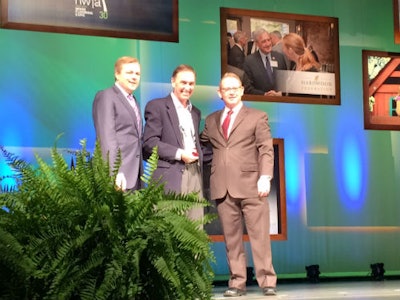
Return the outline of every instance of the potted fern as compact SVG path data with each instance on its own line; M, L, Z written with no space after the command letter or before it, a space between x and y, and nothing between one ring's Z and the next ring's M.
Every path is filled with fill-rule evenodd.
M11 167L15 170L17 185L15 189L0 193L0 224L0 293L0 298L21 299L175 299L211 299L213 272L210 264L214 261L207 234L199 228L199 223L209 223L214 216L206 215L204 220L194 222L186 217L185 211L195 206L207 206L208 202L193 194L183 195L164 192L163 186L152 180L152 174L157 164L157 148L147 162L142 179L147 187L133 193L127 193L114 188L115 176L110 176L109 162L102 160L99 144L91 155L87 150L86 142L82 141L80 150L75 153L75 163L72 169L54 146L51 153L51 165L36 155L37 168L1 148L2 153ZM113 174L117 173L119 162L114 168Z

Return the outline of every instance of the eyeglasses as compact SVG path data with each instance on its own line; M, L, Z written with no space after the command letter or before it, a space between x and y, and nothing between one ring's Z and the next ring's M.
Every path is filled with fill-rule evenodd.
M233 92L237 92L243 88L242 86L238 87L231 87L221 88L221 91L225 93L228 92L232 91Z

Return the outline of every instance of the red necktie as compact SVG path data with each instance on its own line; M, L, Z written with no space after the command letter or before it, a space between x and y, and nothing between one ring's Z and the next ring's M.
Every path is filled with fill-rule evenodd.
M229 110L222 124L222 129L225 139L228 139L228 131L231 118L231 116L233 112L232 110Z

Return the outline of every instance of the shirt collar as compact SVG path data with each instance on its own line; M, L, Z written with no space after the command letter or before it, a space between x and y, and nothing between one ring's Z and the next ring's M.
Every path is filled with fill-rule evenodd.
M190 101L191 100L188 100L187 107L185 108L183 105L172 91L171 93L171 97L173 101L175 107L177 108L181 108L185 109L187 109L190 113L192 110L192 105Z
M266 54L267 53L265 53L260 50L259 51L259 52L263 60L265 61L265 59L267 56L270 61L271 59L271 52Z
M244 50L242 46L238 43L234 44L236 45L243 51Z
M243 102L239 102L233 109L232 107L233 114L235 114L236 115L240 110L243 106ZM229 110L230 110L232 109L228 108L225 106L224 110L224 114L227 114Z
M121 91L125 98L127 98L127 96L131 95L129 94L120 86L118 82L115 82L115 86Z

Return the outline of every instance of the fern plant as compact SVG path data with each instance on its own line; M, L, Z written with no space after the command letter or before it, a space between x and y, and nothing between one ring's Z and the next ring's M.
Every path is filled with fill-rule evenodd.
M16 173L17 187L7 192L0 193L0 207L7 208L0 211L0 266L2 270L0 277L0 298L37 299L187 299L211 299L213 274L211 264L214 260L207 234L198 226L209 222L215 217L207 214L203 220L194 221L187 218L186 211L197 206L207 206L208 202L194 194L184 195L164 192L163 186L151 179L157 164L157 148L153 152L146 165L142 179L147 187L131 193L116 189L114 184L120 161L113 168L111 177L109 163L102 158L98 143L92 155L86 150L86 142L82 141L80 150L75 153L76 162L71 169L55 146L51 151L52 163L47 165L41 157L36 156L38 166L34 167L1 148L4 157Z

